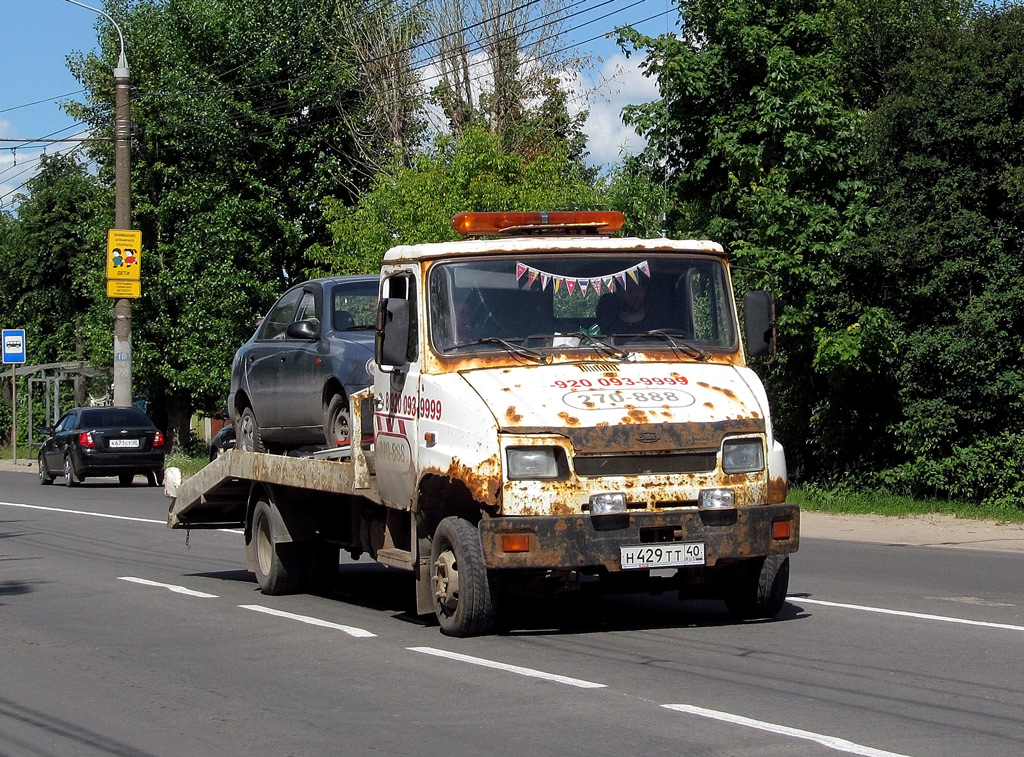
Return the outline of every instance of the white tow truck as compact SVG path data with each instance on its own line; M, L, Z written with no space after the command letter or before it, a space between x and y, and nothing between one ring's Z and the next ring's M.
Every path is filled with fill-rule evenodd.
M452 222L467 240L392 247L382 261L373 387L350 397L351 428L363 428L363 414L372 413L372 436L312 458L231 450L183 483L168 475L171 529L244 527L247 562L263 593L284 594L322 586L338 577L339 549L415 575L415 611L436 616L443 634L469 636L490 632L504 592L576 588L640 591L666 582L683 597L719 597L737 619L774 617L785 603L791 554L799 545L799 509L786 501L788 485L784 450L775 437L763 384L746 364L726 253L716 242L617 237L624 218L615 212L461 213ZM747 356L766 356L774 349L774 315L770 294L749 291L743 303Z

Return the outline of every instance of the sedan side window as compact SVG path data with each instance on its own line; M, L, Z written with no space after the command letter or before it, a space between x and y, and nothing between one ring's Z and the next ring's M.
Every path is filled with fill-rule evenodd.
M296 289L285 294L274 306L263 322L259 338L261 340L283 339L288 325L292 320L292 316L295 312L297 303L304 293L302 289Z
M64 416L57 424L54 430L56 432L60 432L72 429L74 428L75 415L73 413Z

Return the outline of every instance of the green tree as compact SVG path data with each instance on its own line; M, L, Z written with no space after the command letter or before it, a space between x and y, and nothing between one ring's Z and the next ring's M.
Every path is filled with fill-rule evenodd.
M464 211L512 211L546 209L592 209L602 203L585 170L566 156L565 149L531 159L502 150L500 137L485 129L466 129L458 139L445 135L437 136L433 149L418 156L411 167L398 167L391 172L379 174L372 187L354 207L335 201L326 202L334 242L311 249L310 260L318 266L317 273L357 273L378 271L385 251L393 245L451 240L458 238L450 223L453 216Z
M0 225L0 301L5 323L25 327L29 362L38 363L79 360L110 367L112 336L110 305L105 296L104 271L105 235L109 217L110 198L82 163L69 155L42 156L39 172L25 183L25 192L17 196L17 215L5 214Z
M864 242L865 258L877 277L873 301L897 314L900 322L900 359L892 371L901 410L891 429L904 462L887 466L880 480L914 493L973 499L987 497L1017 504L1024 493L1018 470L1024 459L1024 304L1024 74L1024 8L1018 5L976 13L958 27L936 29L930 39L889 73L885 94L869 121L870 181L878 188L878 221Z
M268 0L254 5L226 0L121 0L105 5L124 29L133 87L132 181L134 226L143 231L143 295L133 313L134 390L145 397L175 444L186 439L192 408L214 409L224 403L232 353L250 335L254 321L285 286L285 274L301 275L305 249L328 234L318 201L328 195L352 203L367 172L356 145L367 136L353 131L353 125L365 123L369 105L364 98L341 18L365 11L366 2ZM101 22L104 61L94 57L76 59L72 69L89 90L89 101L70 110L101 134L111 133L112 92L109 61L116 59L116 39ZM95 150L102 180L111 181L112 150L103 145Z

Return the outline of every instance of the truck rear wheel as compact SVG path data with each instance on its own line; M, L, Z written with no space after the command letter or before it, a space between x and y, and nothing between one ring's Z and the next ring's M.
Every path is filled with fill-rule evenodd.
M275 506L263 500L259 500L254 510L252 532L252 545L256 578L262 593L269 595L279 595L297 592L301 588L304 571L303 553L297 544L289 542L284 543L275 541L272 526Z
M730 584L724 598L727 608L734 617L741 620L773 617L779 613L785 602L788 590L789 572L789 556L776 554L765 557L746 560L734 566L732 572L728 577Z
M434 608L443 634L451 636L464 637L486 634L494 628L497 605L497 594L492 577L485 566L479 530L466 520L452 516L442 520L435 531L431 548L431 584Z

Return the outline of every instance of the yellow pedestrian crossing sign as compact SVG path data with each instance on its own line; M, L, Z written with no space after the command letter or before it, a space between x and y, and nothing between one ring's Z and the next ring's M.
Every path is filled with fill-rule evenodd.
M109 229L108 234L108 239L106 263L107 279L115 281L140 281L141 244L142 232L133 230Z

